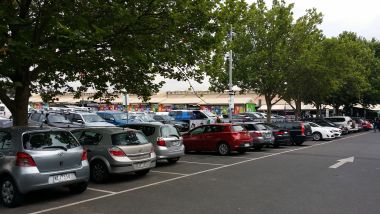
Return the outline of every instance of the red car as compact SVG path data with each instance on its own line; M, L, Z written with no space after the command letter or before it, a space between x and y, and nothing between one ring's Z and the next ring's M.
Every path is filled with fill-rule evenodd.
M185 146L185 151L215 151L222 155L228 155L232 151L236 151L240 153L245 153L252 145L252 139L248 132L243 127L239 125L227 124L217 124L205 125L197 127L191 130L187 133L183 135L183 143Z
M372 130L374 128L372 124L373 123L368 122L370 121L364 120L362 123L363 128L365 131Z

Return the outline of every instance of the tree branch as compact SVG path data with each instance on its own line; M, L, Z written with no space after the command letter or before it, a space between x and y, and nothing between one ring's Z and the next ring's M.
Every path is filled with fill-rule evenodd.
M0 100L6 105L8 109L12 112L15 110L14 103L14 101L10 99L11 98L7 95L5 90L4 89L0 89Z

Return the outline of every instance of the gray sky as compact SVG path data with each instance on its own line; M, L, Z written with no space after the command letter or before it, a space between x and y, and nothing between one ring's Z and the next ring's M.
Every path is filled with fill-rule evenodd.
M323 22L320 27L326 36L331 37L337 36L344 31L350 31L355 32L359 35L369 39L373 38L380 39L380 0L287 0L286 3L295 3L294 10L295 19L303 15L306 9L315 8L324 15ZM162 87L161 91L186 90L190 87L187 82L180 82L173 80L165 80L167 83ZM209 86L208 80L203 82L205 83L201 84L194 82L192 83L196 91L197 90L207 90ZM245 0L249 3L256 2L253 0ZM272 1L270 0L265 0L269 5ZM163 78L157 78L161 80Z

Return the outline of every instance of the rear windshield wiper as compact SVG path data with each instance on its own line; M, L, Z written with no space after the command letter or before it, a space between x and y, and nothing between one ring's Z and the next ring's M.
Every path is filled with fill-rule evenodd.
M68 150L66 147L62 146L48 146L41 148L44 149L50 149L51 148L62 149L66 151Z

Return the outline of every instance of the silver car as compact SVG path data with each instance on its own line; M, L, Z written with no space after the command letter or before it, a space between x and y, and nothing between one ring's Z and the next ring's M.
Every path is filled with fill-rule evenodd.
M105 120L95 113L83 112L71 112L65 116L74 124L79 125L81 125L85 127L114 127L116 126L110 123L109 123Z
M0 129L0 185L1 201L5 206L12 207L18 206L22 203L24 194L31 191L60 186L68 186L73 193L80 193L86 190L89 177L89 165L87 159L87 153L80 145L73 135L69 132L62 129L54 128L22 127L12 127L14 128Z
M260 150L263 146L267 146L270 145L276 147L275 140L271 130L260 122L247 122L243 123L235 123L242 126L250 133L250 134L253 140L253 148L257 150Z
M139 175L146 175L156 164L156 155L152 144L147 139L142 132L134 130L112 127L87 128L72 130L72 133L87 150L88 154L88 159L90 163L90 176L93 181L99 183L106 182L111 174L117 174L133 172Z
M157 155L157 159L166 159L170 163L176 163L184 153L185 147L184 147L182 138L180 134L176 128L172 125L168 124L163 124L159 122L150 122L152 123L147 123L129 124L125 126L133 129L140 130L146 135L149 140L155 147L155 151Z

